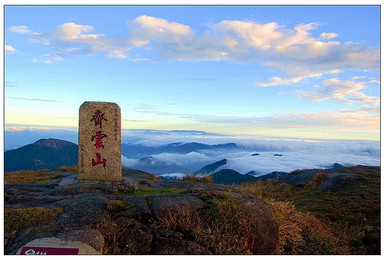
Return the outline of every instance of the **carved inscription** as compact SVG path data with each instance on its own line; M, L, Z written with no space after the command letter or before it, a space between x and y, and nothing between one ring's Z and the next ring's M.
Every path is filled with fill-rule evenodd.
M100 102L86 102L80 107L79 126L79 172L78 179L93 180L119 181L122 179L121 170L121 119L120 108L116 103Z

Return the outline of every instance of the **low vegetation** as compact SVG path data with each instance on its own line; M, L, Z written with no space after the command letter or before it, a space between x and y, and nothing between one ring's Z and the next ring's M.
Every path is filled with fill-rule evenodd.
M255 254L260 253L260 243L258 243L258 238L259 230L252 213L239 206L235 199L229 194L224 194L213 192L207 194L203 194L200 198L208 204L204 211L191 213L172 211L168 211L168 214L160 218L160 222L167 227L182 233L189 234L191 240L203 245L207 248L214 254L218 255L227 254L225 255Z
M307 213L303 213L297 210L292 203L287 202L275 201L269 200L270 204L275 208L278 219L279 227L279 242L276 254L291 255L301 254L318 255L341 254L350 254L350 249L345 235L339 232L329 224L320 221L312 215Z
M43 170L27 171L7 172L5 175L4 179L6 184L11 184L32 183L36 183L40 184L50 182L52 181L52 178L58 175L57 173L53 173L49 171L46 169L41 169Z
M16 234L21 230L29 227L37 225L52 218L56 215L62 212L62 209L48 209L40 207L30 207L32 208L16 209L4 209L4 231L12 236Z
M153 174L149 174L147 178L148 180L155 181L161 181L162 180L161 177L157 176Z
M133 193L134 195L143 196L153 195L166 194L178 194L184 191L184 189L168 188L159 189L147 188L140 188L139 186L138 190Z
M197 182L206 183L213 183L212 177L209 175L205 175L201 177L197 177L196 175L192 174L188 174L181 179L183 181Z
M317 192L322 183L329 177L327 173L319 173L305 186L295 186L272 179L264 181L250 182L241 184L237 188L242 191L272 202L280 219L280 234L281 242L279 250L281 254L322 254L326 253L331 254L380 254L380 169L375 173L370 172L365 173L363 168L360 173L361 178L357 181L351 180L351 184L331 191ZM348 173L356 172L356 170L346 168L343 172ZM283 217L290 214L295 215L292 219L296 221L291 223L291 218ZM307 241L312 238L313 242ZM317 245L322 245L318 249Z
M76 165L72 166L62 166L54 170L66 172L70 172L77 173L78 171L78 166Z

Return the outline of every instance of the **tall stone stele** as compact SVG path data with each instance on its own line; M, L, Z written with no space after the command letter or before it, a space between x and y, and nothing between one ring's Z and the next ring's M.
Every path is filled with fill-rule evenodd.
M121 152L121 112L120 107L116 103L104 102L84 102L80 107L79 114L78 165L79 169L78 174L78 180L107 181L122 181Z

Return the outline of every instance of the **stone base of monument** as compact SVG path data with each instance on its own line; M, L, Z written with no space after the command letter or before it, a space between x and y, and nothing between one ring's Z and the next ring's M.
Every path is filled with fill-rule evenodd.
M114 194L126 193L130 193L134 192L138 190L138 184L135 180L129 179L124 179L121 181L105 181L83 180L78 180L76 174L67 177L60 181L59 187L64 188L69 188L79 190L79 193L82 193L82 191L100 191L109 193Z

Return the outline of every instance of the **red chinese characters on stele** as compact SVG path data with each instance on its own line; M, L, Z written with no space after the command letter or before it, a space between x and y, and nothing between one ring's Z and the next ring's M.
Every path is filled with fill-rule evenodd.
M95 141L94 145L96 149L104 149L104 145L102 139L107 137L107 135L103 134L101 130L99 130L91 137L91 141ZM99 126L100 129L102 129L102 122L103 120L108 121L104 116L104 115L100 110L96 110L96 111L91 120L91 122L93 121L95 122L95 126ZM92 166L94 166L102 164L105 169L106 162L106 158L101 158L101 154L100 153L96 153L96 160L92 158Z
M95 122L95 126L100 126L100 130L102 127L102 120L108 121L108 120L104 118L104 114L99 110L96 110L96 111L91 120L91 122L93 121Z

